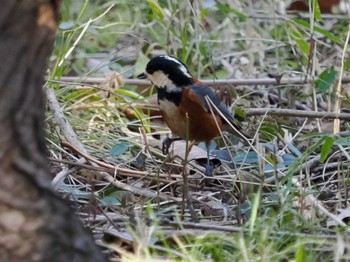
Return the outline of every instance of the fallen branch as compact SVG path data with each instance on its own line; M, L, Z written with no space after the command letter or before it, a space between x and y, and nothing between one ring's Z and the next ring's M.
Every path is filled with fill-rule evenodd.
M277 108L247 108L249 109L244 109L246 116L250 117L250 116L273 115L278 116L299 117L312 118L335 119L346 120L350 120L350 113L343 113L327 112L323 111L321 112L306 110L285 109ZM142 108L157 111L158 109L156 104L141 102L137 102L129 104L133 107L138 108ZM104 106L102 103L100 107Z
M280 116L299 117L314 118L335 119L346 120L350 120L350 115L349 113L345 113L323 112L310 111L298 110L287 109L271 108L253 108L251 109L245 109L245 112L247 116L269 115Z
M296 77L294 78L281 78L281 81L274 78L264 78L256 79L258 78L246 79L229 79L207 80L202 80L200 81L209 86L218 86L226 84L237 85L286 85L288 84L299 85L316 81L314 79L308 78L305 82L305 79L300 77ZM58 80L49 80L47 81L65 84L90 84L92 85L105 84L111 81L111 78L99 77L69 77L65 76L67 77L62 77ZM133 79L124 79L125 85L133 85L144 86L151 85L151 82L147 80ZM350 77L344 77L341 81L343 84L350 83Z

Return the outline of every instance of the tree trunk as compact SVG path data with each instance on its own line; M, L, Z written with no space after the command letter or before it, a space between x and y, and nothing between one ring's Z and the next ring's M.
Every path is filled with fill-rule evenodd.
M50 185L50 177L47 162L45 156L46 151L44 134L43 79L47 66L47 60L52 48L57 20L57 6L59 1L39 0L2 0L0 10L0 182L0 261L105 261L100 250L95 244L90 234L85 231L80 222L66 203L57 196Z

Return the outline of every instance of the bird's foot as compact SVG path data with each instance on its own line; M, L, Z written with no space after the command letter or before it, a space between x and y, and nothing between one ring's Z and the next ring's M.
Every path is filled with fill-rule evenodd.
M175 141L181 140L182 139L178 137L172 138L171 138L168 136L163 140L162 145L162 153L165 155L169 153L169 149L172 143Z
M210 161L208 161L208 162L205 169L205 176L212 176L213 170L214 170L214 166L212 162Z

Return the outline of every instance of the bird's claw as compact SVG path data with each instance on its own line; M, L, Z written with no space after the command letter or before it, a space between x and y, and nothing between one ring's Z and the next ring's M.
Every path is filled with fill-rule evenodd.
M165 155L169 153L169 149L172 143L175 141L181 140L181 138L179 137L171 138L168 136L163 140L162 145L162 153Z
M172 139L167 136L163 141L162 144L162 153L165 155L169 153L169 150L170 146L172 143L173 142Z
M205 169L205 176L212 176L212 173L214 169L214 167L213 163L210 162L212 161L208 161L208 162Z

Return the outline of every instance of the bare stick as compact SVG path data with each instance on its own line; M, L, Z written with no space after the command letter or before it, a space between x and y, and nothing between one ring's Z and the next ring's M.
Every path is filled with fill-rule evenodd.
M246 79L230 79L208 80L201 80L205 85L214 86L218 86L226 84L239 85L282 85L291 84L298 85L312 82L315 80L310 78L306 79L306 83L304 78L298 77L293 78L283 78L279 81L274 78L264 78L256 79L258 78ZM111 80L103 77L62 77L58 80L48 80L51 82L56 82L66 84L102 84L107 83ZM151 85L151 82L147 80L133 79L124 79L126 85L139 85L144 86ZM343 84L350 83L350 77L344 77L341 81Z
M340 77L339 79L336 88L335 96L334 109L335 112L338 113L340 112L341 97L342 85L342 81ZM349 24L348 29L347 36L345 41L342 55L341 62L340 76L341 77L343 76L344 72L345 57L347 52L348 45L350 36L350 26ZM334 119L334 133L338 133L340 130L340 120L338 119Z
M346 120L350 120L350 115L349 113L345 113L323 112L310 111L298 110L286 109L268 108L257 108L253 109L245 109L246 116L269 115L282 116L299 117L316 118L335 119Z
M53 114L54 118L56 121L62 132L66 138L70 143L75 145L78 148L85 153L87 153L87 151L83 145L78 138L72 127L64 115L64 113L57 100L54 89L48 88L47 87L46 91L48 103L49 107Z

